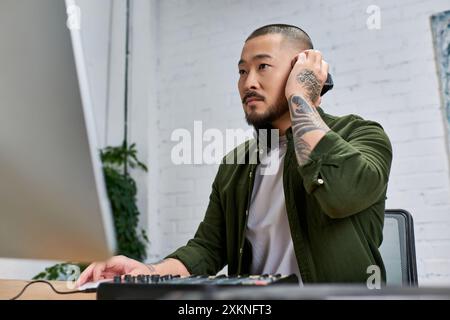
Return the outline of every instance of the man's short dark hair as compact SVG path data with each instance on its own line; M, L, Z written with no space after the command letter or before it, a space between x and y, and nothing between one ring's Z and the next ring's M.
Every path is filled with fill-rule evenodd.
M292 41L296 45L300 46L305 49L313 49L312 41L308 34L303 30L297 26L284 24L271 24L259 28L253 31L250 35L246 40L247 41L256 37L268 34L281 34L288 40Z

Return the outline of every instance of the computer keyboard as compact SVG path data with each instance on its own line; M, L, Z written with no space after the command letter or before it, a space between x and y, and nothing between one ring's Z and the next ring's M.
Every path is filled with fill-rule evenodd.
M171 293L173 297L177 292L205 292L240 286L251 287L263 287L271 285L284 284L298 284L298 277L294 274L288 275L274 274L276 275L266 274L262 275L234 276L219 275L217 276L199 275L193 275L186 277L182 277L178 275L141 275L135 276L127 275L123 277L115 277L113 281L101 283L97 289L97 299L102 300L131 299L162 299L166 297Z

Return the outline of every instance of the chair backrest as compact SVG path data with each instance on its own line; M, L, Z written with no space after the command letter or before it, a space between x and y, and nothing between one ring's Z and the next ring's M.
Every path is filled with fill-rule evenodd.
M380 252L382 256L385 265L387 277L387 286L418 286L415 246L413 219L410 213L401 209L390 209L385 211L385 219L383 233L383 242L380 248Z

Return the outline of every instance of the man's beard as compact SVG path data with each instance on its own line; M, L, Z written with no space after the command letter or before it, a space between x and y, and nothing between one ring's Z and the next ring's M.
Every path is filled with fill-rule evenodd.
M263 129L273 129L272 123L283 116L289 109L287 103L285 104L280 103L276 105L270 105L268 109L262 114L258 114L254 111L250 111L249 113L245 112L245 118L248 124L253 126L256 130Z

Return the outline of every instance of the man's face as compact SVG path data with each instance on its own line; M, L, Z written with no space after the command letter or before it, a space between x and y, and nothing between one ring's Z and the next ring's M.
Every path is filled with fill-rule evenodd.
M238 66L240 75L238 85L240 96L243 103L243 107L247 122L257 128L268 128L274 121L278 119L288 111L288 104L285 94L285 87L291 68L291 62L293 58L298 52L285 40L281 34L268 34L248 40L245 44L243 48Z

